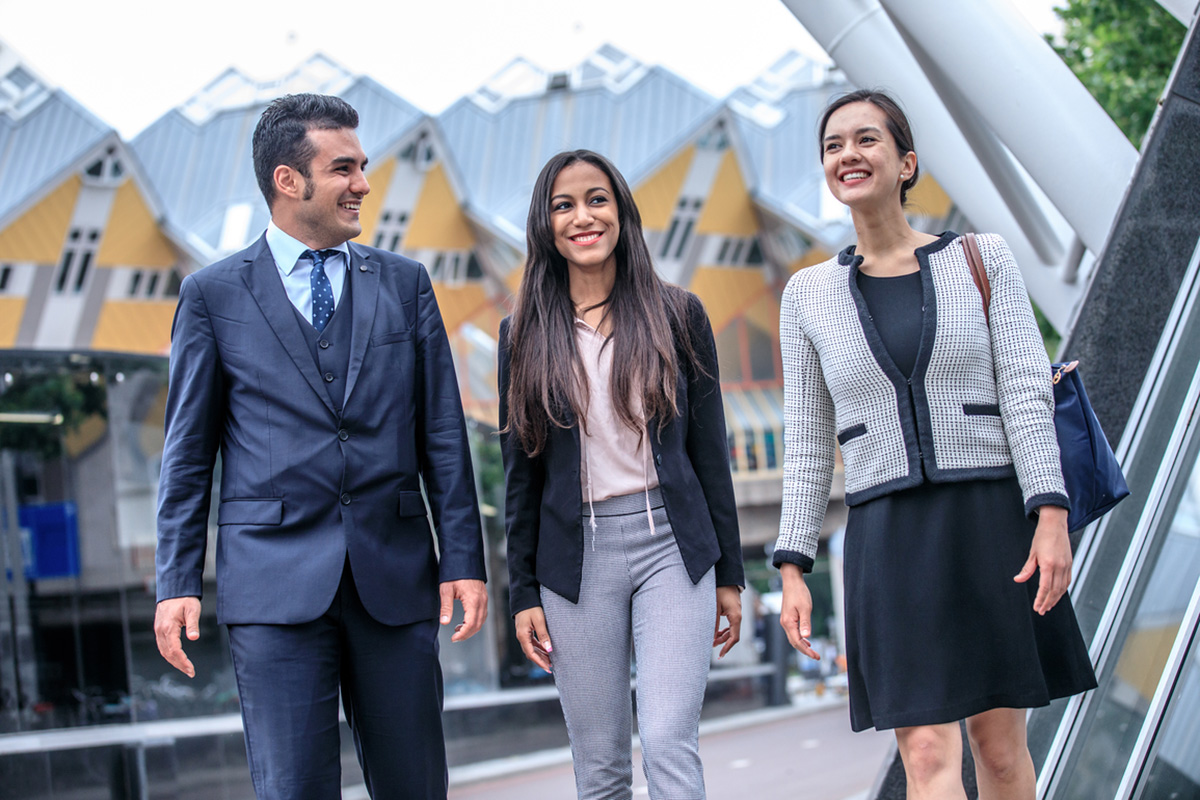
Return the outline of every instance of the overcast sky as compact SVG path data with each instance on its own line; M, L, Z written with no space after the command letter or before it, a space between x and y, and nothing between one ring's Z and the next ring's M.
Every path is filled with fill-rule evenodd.
M318 50L353 72L368 74L423 110L435 114L480 85L518 55L550 71L571 68L602 43L611 43L645 62L665 66L718 98L751 80L791 48L823 60L822 51L779 0L608 0L600 3L568 3L545 0L362 0L343 3L309 0L0 0L0 41L16 50L41 77L63 88L128 139L232 65L256 80L277 79ZM1014 0L1039 31L1057 30L1053 0Z

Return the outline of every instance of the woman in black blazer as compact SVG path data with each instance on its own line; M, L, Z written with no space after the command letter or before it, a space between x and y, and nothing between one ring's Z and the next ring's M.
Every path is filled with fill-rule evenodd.
M501 324L499 362L501 439L506 475L506 521L511 607L519 640L528 660L555 674L570 734L579 798L628 798L632 797L631 704L628 688L631 638L638 665L638 716L644 767L651 797L704 797L697 727L712 648L723 644L722 656L738 641L743 573L714 341L704 309L696 297L656 276L630 190L620 173L602 156L582 150L556 155L541 171L534 190L527 227L528 259L513 315Z

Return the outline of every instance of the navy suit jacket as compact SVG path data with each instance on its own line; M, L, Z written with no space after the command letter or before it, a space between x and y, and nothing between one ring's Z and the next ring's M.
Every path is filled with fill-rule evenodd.
M481 525L463 414L450 349L428 274L420 264L392 253L349 243L353 325L341 414L330 397L265 241L262 237L249 248L190 275L182 283L173 329L164 451L159 492L157 568L157 599L201 595L214 463L219 451L222 462L217 547L217 613L219 623L295 624L314 620L328 609L339 586L347 556L364 606L377 621L395 626L437 616L439 581L485 578ZM438 538L438 562L421 492L422 478Z
M665 508L689 577L695 584L715 565L716 585L744 585L738 518L732 483L715 344L708 318L699 299L691 294L688 306L688 322L692 343L704 372L691 368L682 352L675 396L679 415L661 426L653 419L647 427ZM544 450L535 458L528 457L513 434L500 435L506 476L506 522L511 614L541 605L539 588L543 585L574 603L579 599L584 550L579 425L574 423L567 429L551 426ZM506 422L509 373L509 318L501 322L499 355L500 421Z

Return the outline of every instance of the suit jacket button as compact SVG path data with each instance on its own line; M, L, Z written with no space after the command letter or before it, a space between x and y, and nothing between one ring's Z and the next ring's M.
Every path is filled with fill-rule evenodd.
M342 505L349 505L351 502L351 497L349 493L343 493L340 497L340 501Z
M655 461L657 465L661 465L662 461L662 455L658 453L655 457Z
M326 372L323 377L326 382L334 382L334 375L330 372Z
M340 429L338 432L338 437L340 441L344 441L348 440L349 436L348 432L344 429Z
M364 264L360 264L359 268L360 272L367 272L367 266Z
M319 347L322 349L328 349L330 346L330 342L322 338L319 342Z

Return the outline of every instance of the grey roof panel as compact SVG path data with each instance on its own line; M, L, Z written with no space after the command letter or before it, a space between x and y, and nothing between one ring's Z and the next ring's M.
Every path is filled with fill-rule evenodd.
M426 117L423 112L371 78L363 76L356 79L340 96L353 106L359 114L359 126L357 133L365 151L370 158L380 158L382 149L388 147Z
M720 108L719 102L661 67L645 69L618 92L606 85L547 91L537 95L512 99L496 111L488 111L469 98L458 101L438 118L462 174L471 200L486 216L502 217L523 230L532 186L541 167L554 154L566 149L587 148L599 152L614 161L629 181L636 182L661 160L668 142L672 145Z
M6 216L32 195L47 188L47 183L112 133L112 129L60 90L55 90L37 107L15 121L6 115L0 115L0 217Z
M795 89L771 105L780 117L769 127L742 113L735 114L738 130L754 170L758 193L780 205L793 206L815 216L820 214L821 187L824 180L816 138L820 113L833 97L846 91L847 85L841 82L834 82L819 86Z
M265 224L268 213L254 176L252 157L252 134L265 106L265 101L215 112L198 125L180 109L172 110L145 130L131 143L161 195L170 221L215 249L220 245L226 213L231 206L247 203L252 207L252 224L246 235L252 238ZM359 138L369 157L378 158L384 149L425 117L419 110L368 77L357 77L338 93L360 112Z

